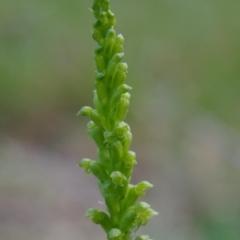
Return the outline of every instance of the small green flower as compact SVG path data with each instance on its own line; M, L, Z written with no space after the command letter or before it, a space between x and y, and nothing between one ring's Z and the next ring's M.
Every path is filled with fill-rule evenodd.
M104 199L108 213L91 208L87 211L86 216L92 220L95 224L101 225L107 235L108 240L151 240L148 236L144 235L134 238L136 230L141 226L146 224L150 218L158 214L146 202L137 202L138 198L143 197L148 189L154 186L148 182L143 181L135 185L130 184L133 168L136 163L136 154L130 148L132 141L132 134L129 125L124 120L128 111L131 97L130 93L131 87L125 83L128 72L128 67L127 63L122 62L124 55L123 50L124 38L121 33L117 35L115 28L116 24L115 15L110 11L109 0L94 0L92 11L96 20L93 26L92 38L97 42L94 59L96 64L95 87L93 99L94 108L90 107L84 107L79 111L78 115L86 116L90 118L87 128L90 138L93 139L97 147L97 161L95 161L85 158L79 163L79 167L83 168L87 174L92 173L98 180L98 187Z

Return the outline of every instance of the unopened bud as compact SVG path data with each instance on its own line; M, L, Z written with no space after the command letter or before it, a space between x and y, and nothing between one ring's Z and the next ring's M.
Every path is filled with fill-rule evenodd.
M101 7L104 11L108 11L109 9L109 0L102 0L101 3Z
M129 101L127 98L123 97L124 94L123 93L120 99L120 101L117 108L115 116L116 121L119 121L120 122L124 120L128 111L130 102Z
M91 171L95 176L96 177L100 180L102 181L106 181L110 178L109 177L105 170L101 164L95 161L93 161L89 164L91 165L89 166Z
M90 174L91 172L90 165L92 161L92 160L85 158L83 159L82 159L80 163L78 165L79 167L84 169L85 170L86 174Z
M90 138L94 140L99 149L105 149L104 140L103 133L101 129L95 125L95 127L90 130L89 133Z
M115 142L108 146L109 153L110 159L113 163L117 163L116 164L120 162L123 156L123 147L120 141L116 141L118 142Z
M103 11L102 11L99 16L99 20L101 24L102 27L104 28L107 24L108 23L107 12Z
M132 228L132 226L137 216L136 211L135 213L135 209L132 205L132 207L128 208L127 212L125 214L122 218L120 224L120 229L124 232L125 232Z
M103 56L102 49L102 47L98 47L95 52L95 59L98 70L102 72L106 69L106 64L105 60Z
M125 53L116 53L111 59L108 64L107 69L107 75L109 79L108 87L112 87L113 83L113 81L117 68L118 65L122 58L123 58L124 54Z
M114 29L115 28L111 28L107 31L106 36L104 40L104 46L103 44L104 53L105 57L109 58L107 59L111 58L112 54L112 49L113 49L116 37L116 33Z
M132 88L129 86L125 84L120 85L116 90L115 90L110 99L110 105L111 109L115 108L119 102L122 94L123 94L131 90Z
M93 110L91 107L86 106L82 108L77 114L78 115L87 116L91 116L91 114Z
M111 221L109 217L105 212L101 211L91 208L89 209L88 209L85 215L85 216L89 218L96 224L100 224L105 231L106 233L110 231L112 227Z
M103 37L102 33L100 29L96 29L96 27L93 31L92 36L95 41L99 44L102 45L104 40Z
M114 228L110 230L108 234L108 240L122 240L122 234L120 230L116 228Z
M109 28L111 26L115 27L116 23L116 19L114 14L110 11L108 11L108 16Z
M120 35L117 35L113 49L113 53L118 53L123 51L124 38L122 34L118 34Z

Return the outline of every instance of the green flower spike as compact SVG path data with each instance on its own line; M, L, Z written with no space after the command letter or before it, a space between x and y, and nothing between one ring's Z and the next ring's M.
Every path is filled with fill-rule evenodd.
M124 120L129 109L130 99L130 91L132 88L125 83L128 72L128 67L127 63L122 62L124 55L123 50L124 38L121 34L117 34L115 29L116 23L115 15L110 11L109 0L95 0L91 9L96 20L93 26L92 36L97 44L94 57L96 65L95 86L93 93L93 107L84 107L79 111L78 115L86 116L90 118L87 127L89 136L95 143L97 147L97 161L95 161L85 158L79 163L79 167L83 168L87 174L92 173L98 180L98 187L104 199L108 213L90 208L85 215L95 223L101 225L106 233L108 240L151 240L145 235L134 237L137 229L141 226L146 224L151 217L157 215L157 212L150 208L150 205L144 202L137 203L137 199L144 196L146 191L154 186L148 182L143 181L135 185L130 184L134 165L136 164L136 154L130 148L132 141L132 134L129 125Z

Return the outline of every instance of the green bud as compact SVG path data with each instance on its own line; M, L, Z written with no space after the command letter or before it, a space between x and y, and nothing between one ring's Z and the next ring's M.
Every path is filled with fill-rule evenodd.
M110 171L109 166L111 166L111 164L108 151L106 150L108 149L101 149L103 150L98 149L97 154L98 158L100 162L107 172L109 172Z
M100 103L101 101L102 106L106 106L108 102L107 96L107 92L106 87L103 81L96 81L95 84L96 90L97 88L97 92L99 99Z
M90 116L91 120L94 121L95 124L100 128L102 128L103 127L103 123L102 122L101 117L97 111L95 110L93 110Z
M147 181L141 181L143 182L139 182L135 187L136 194L140 197L144 197L146 192L146 190L148 190L152 188L153 186L152 184Z
M101 3L101 7L104 11L108 11L109 9L109 0L102 0Z
M133 165L137 164L136 159L136 153L132 151L128 151L127 154L125 154L123 158L124 166L125 168L129 168L133 167Z
M101 103L100 101L96 90L93 91L94 96L93 101L95 107L100 115L104 116L104 115Z
M124 55L124 53L116 53L109 62L107 68L107 76L109 77L113 77L117 69L117 66L118 64L122 59Z
M89 209L88 209L85 215L85 216L89 218L96 224L100 224L105 231L106 233L110 231L112 227L111 221L109 217L105 212L96 210L96 209L91 208Z
M91 172L100 180L102 181L106 181L110 178L109 177L102 165L100 163L93 161L90 163L90 167L89 165Z
M123 140L123 151L124 153L128 152L129 149L132 142L132 134L129 130L126 134L124 139Z
M138 236L135 240L152 240L148 237L150 236L144 235L140 235L142 236Z
M94 110L90 107L86 106L82 108L77 114L78 115L87 116L91 116L92 110Z
M123 240L121 231L119 229L115 228L111 229L111 230L108 234L108 239L111 240Z
M139 197L143 197L145 194L146 190L147 190L153 187L153 185L146 181L143 181L134 186L130 186L128 189L127 195L122 204L124 207L125 208L126 208L133 205L137 200Z
M137 216L137 214L136 214L134 206L133 206L129 208L128 209L122 218L120 224L120 229L124 232L125 232L132 228L132 227Z
M94 2L92 8L91 9L93 13L95 18L97 19L99 16L99 8L98 4L95 3L97 2Z
M94 140L99 149L105 149L104 140L103 133L101 129L95 125L97 127L92 127L90 131L89 130L89 134L90 138Z
M103 56L102 48L101 46L97 48L96 47L95 54L95 59L97 67L99 71L104 72L106 68L106 64L105 60Z
M120 162L123 156L123 149L122 145L120 141L116 141L118 142L115 142L108 146L108 149L111 162L112 160L113 166L117 166Z
M122 34L118 34L120 35L117 35L115 42L115 44L113 48L113 53L119 53L123 51L124 38Z
M115 132L118 139L125 139L128 135L128 131L130 131L130 128L128 124L124 122L123 123L122 121L118 123L116 128L114 132Z
M125 196L127 191L128 185L128 181L126 177L119 171L115 171L111 173L110 178L111 178L114 185L116 189L117 194L120 199L123 199Z
M115 27L116 23L116 19L114 14L110 11L108 11L108 16L109 28L111 26Z
M89 116L94 123L99 127L102 128L102 123L101 118L97 111L92 109L93 108L89 107L86 106L84 107L79 111L77 115L88 116Z
M126 93L124 94L122 94L121 99L120 97L120 101L117 108L116 113L115 119L120 122L124 120L128 111L130 102L129 103L129 99L128 99L124 96L123 95L128 94Z
M103 11L102 11L99 16L99 20L101 24L101 25L103 28L107 25L108 21L107 12Z
M115 186L124 186L124 185L127 180L125 176L120 172L119 171L115 171L111 173L110 177L112 178L112 182L113 182Z
M92 160L85 158L83 159L82 159L80 163L78 165L79 167L84 169L86 173L86 174L90 174L91 172L90 168L90 164L92 161Z
M123 84L119 86L113 93L110 99L110 108L112 109L116 107L120 100L122 94L123 94L131 90L132 88L129 86L125 84Z
M144 202L142 202L138 203L135 207L135 210L137 214L137 218L136 223L138 226L138 227L142 225L146 225L149 219L150 218L154 216L158 215L158 213L152 209L151 210L150 205Z
M103 50L104 48L104 53L105 57L109 58L107 59L111 58L112 53L112 49L113 49L116 37L116 34L114 28L111 28L107 31L106 36L104 40L104 45Z
M118 67L119 69L119 64L116 71L116 72L112 81L113 81L113 88L117 88L118 87L124 83L127 75L127 73L119 70Z
M106 205L112 218L115 223L115 225L118 221L118 215L120 211L119 199L114 196L108 196L110 197L106 197L105 200Z
M148 203L141 201L143 202L140 202L135 205L135 209L137 213L140 213L145 211L151 207Z
M104 41L102 33L103 32L99 29L95 28L93 31L92 36L95 41L100 45L102 45Z

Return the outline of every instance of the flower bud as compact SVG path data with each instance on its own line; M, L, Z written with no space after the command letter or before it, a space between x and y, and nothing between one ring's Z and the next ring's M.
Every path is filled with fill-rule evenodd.
M93 108L89 107L86 106L84 107L79 111L77 115L88 116L89 116L94 123L99 127L102 128L102 123L101 118L97 111L92 109Z
M95 41L100 45L102 45L104 41L102 33L100 29L95 28L93 31L92 36Z
M100 224L105 231L106 233L110 231L112 227L111 221L109 217L105 212L96 210L96 209L91 208L89 209L88 209L85 215L85 216L89 218L96 224Z
M89 130L89 134L90 138L94 140L99 149L105 149L104 140L103 133L101 129L95 125L95 127L92 127L90 131Z
M108 21L107 12L103 11L101 11L101 13L99 15L99 20L101 24L102 29L103 28L107 25Z
M95 110L93 110L90 116L91 120L94 121L95 124L100 128L104 127L103 126L102 122L101 117L97 111Z
M109 211L110 214L113 219L114 222L117 222L118 215L120 211L119 199L114 196L110 196L105 198L105 202Z
M154 186L152 184L147 181L141 181L143 182L139 182L135 187L136 195L137 193L138 197L144 197L146 192L146 190L150 189Z
M100 101L96 90L94 90L93 93L94 94L93 101L95 107L100 115L104 116L104 115L101 103Z
M97 48L96 47L95 54L95 59L98 70L102 72L105 71L106 67L106 63L104 58L103 55L102 48L101 46Z
M125 208L126 208L133 205L136 202L139 197L143 197L145 194L146 190L147 190L153 187L153 185L146 181L143 181L134 186L129 187L126 198L124 200L122 204L124 207Z
M127 132L124 139L123 140L123 153L129 152L128 151L132 142L132 133L129 131L127 131Z
M97 19L99 16L99 8L97 4L95 3L97 2L94 2L92 8L91 9L93 13L95 18Z
M125 168L129 168L136 164L137 164L136 159L136 153L132 151L128 151L126 155L124 155L123 160Z
M113 85L113 81L117 68L118 65L122 58L123 58L124 54L125 53L116 53L111 59L108 64L107 69L107 75L109 79L108 80L108 86L110 89Z
M116 23L116 19L114 14L110 11L108 11L108 16L109 28L111 26L115 27Z
M128 185L128 181L126 177L120 172L119 171L115 171L113 172L112 172L110 176L112 179L112 181L116 189L116 193L117 193L119 199L123 199L125 196L127 191Z
M131 90L132 88L129 86L125 84L123 84L119 86L113 93L110 99L110 108L112 109L116 107L120 100L122 94L123 94Z
M119 163L120 163L121 160L123 156L123 149L122 145L120 141L116 141L118 142L115 142L108 146L109 153L110 159L111 162L112 160L113 166L114 166Z
M81 109L77 114L78 115L87 116L91 116L92 110L94 110L90 107L86 106L82 108Z
M109 177L105 170L101 164L95 161L92 161L89 166L91 171L99 180L103 181L107 181L109 178Z
M98 81L95 82L95 86L97 90L98 98L99 96L99 101L101 102L102 106L106 106L108 101L107 98L107 92L106 87L103 81L96 80Z
M125 232L132 228L132 227L137 216L137 214L136 214L134 206L133 206L129 208L128 208L127 212L124 215L121 220L120 225L120 229L124 232Z
M124 185L127 180L125 176L120 172L119 171L115 171L111 173L110 177L112 178L112 182L113 182L115 186L124 186Z
M120 101L117 108L115 116L116 121L119 121L120 122L124 120L128 111L130 102L129 103L129 99L128 99L124 96L123 96L124 94L122 94L121 99L120 97ZM128 93L124 93L126 94Z
M110 170L111 163L110 160L109 155L107 149L103 149L103 150L98 149L97 154L99 161L107 172L111 171Z
M119 229L115 228L113 228L113 230L112 228L110 232L109 230L108 236L108 240L123 240L121 231Z
M135 207L135 210L137 214L137 218L136 223L138 227L142 225L146 225L149 219L150 218L154 216L158 215L158 213L152 209L151 210L150 205L144 202L142 202L138 203Z
M128 65L126 63L122 63L120 62L117 66L117 68L114 76L113 83L113 88L117 88L118 87L122 84L123 84L126 78L128 71Z
M92 161L92 160L85 158L83 159L82 159L80 163L78 165L79 167L84 169L86 173L86 174L90 174L91 172L90 168L90 164Z
M116 33L114 29L115 28L110 28L107 32L104 41L103 50L104 48L104 54L107 59L110 59L112 55L112 49L113 49L116 37Z
M104 11L108 11L109 9L109 0L102 0L101 3L101 7Z
M135 240L152 240L148 237L150 236L144 235L140 235L142 236L138 236Z
M122 159L123 164L122 165L122 171L128 179L131 176L133 168L133 166L137 164L136 160L136 156L135 152L131 151L128 151L127 154L124 155Z
M118 34L120 35L117 35L115 42L115 44L113 48L113 53L118 53L123 51L124 38L122 34Z
M128 133L129 130L130 132L130 128L128 124L124 122L119 122L115 130L117 138L120 139L125 139L127 137Z

